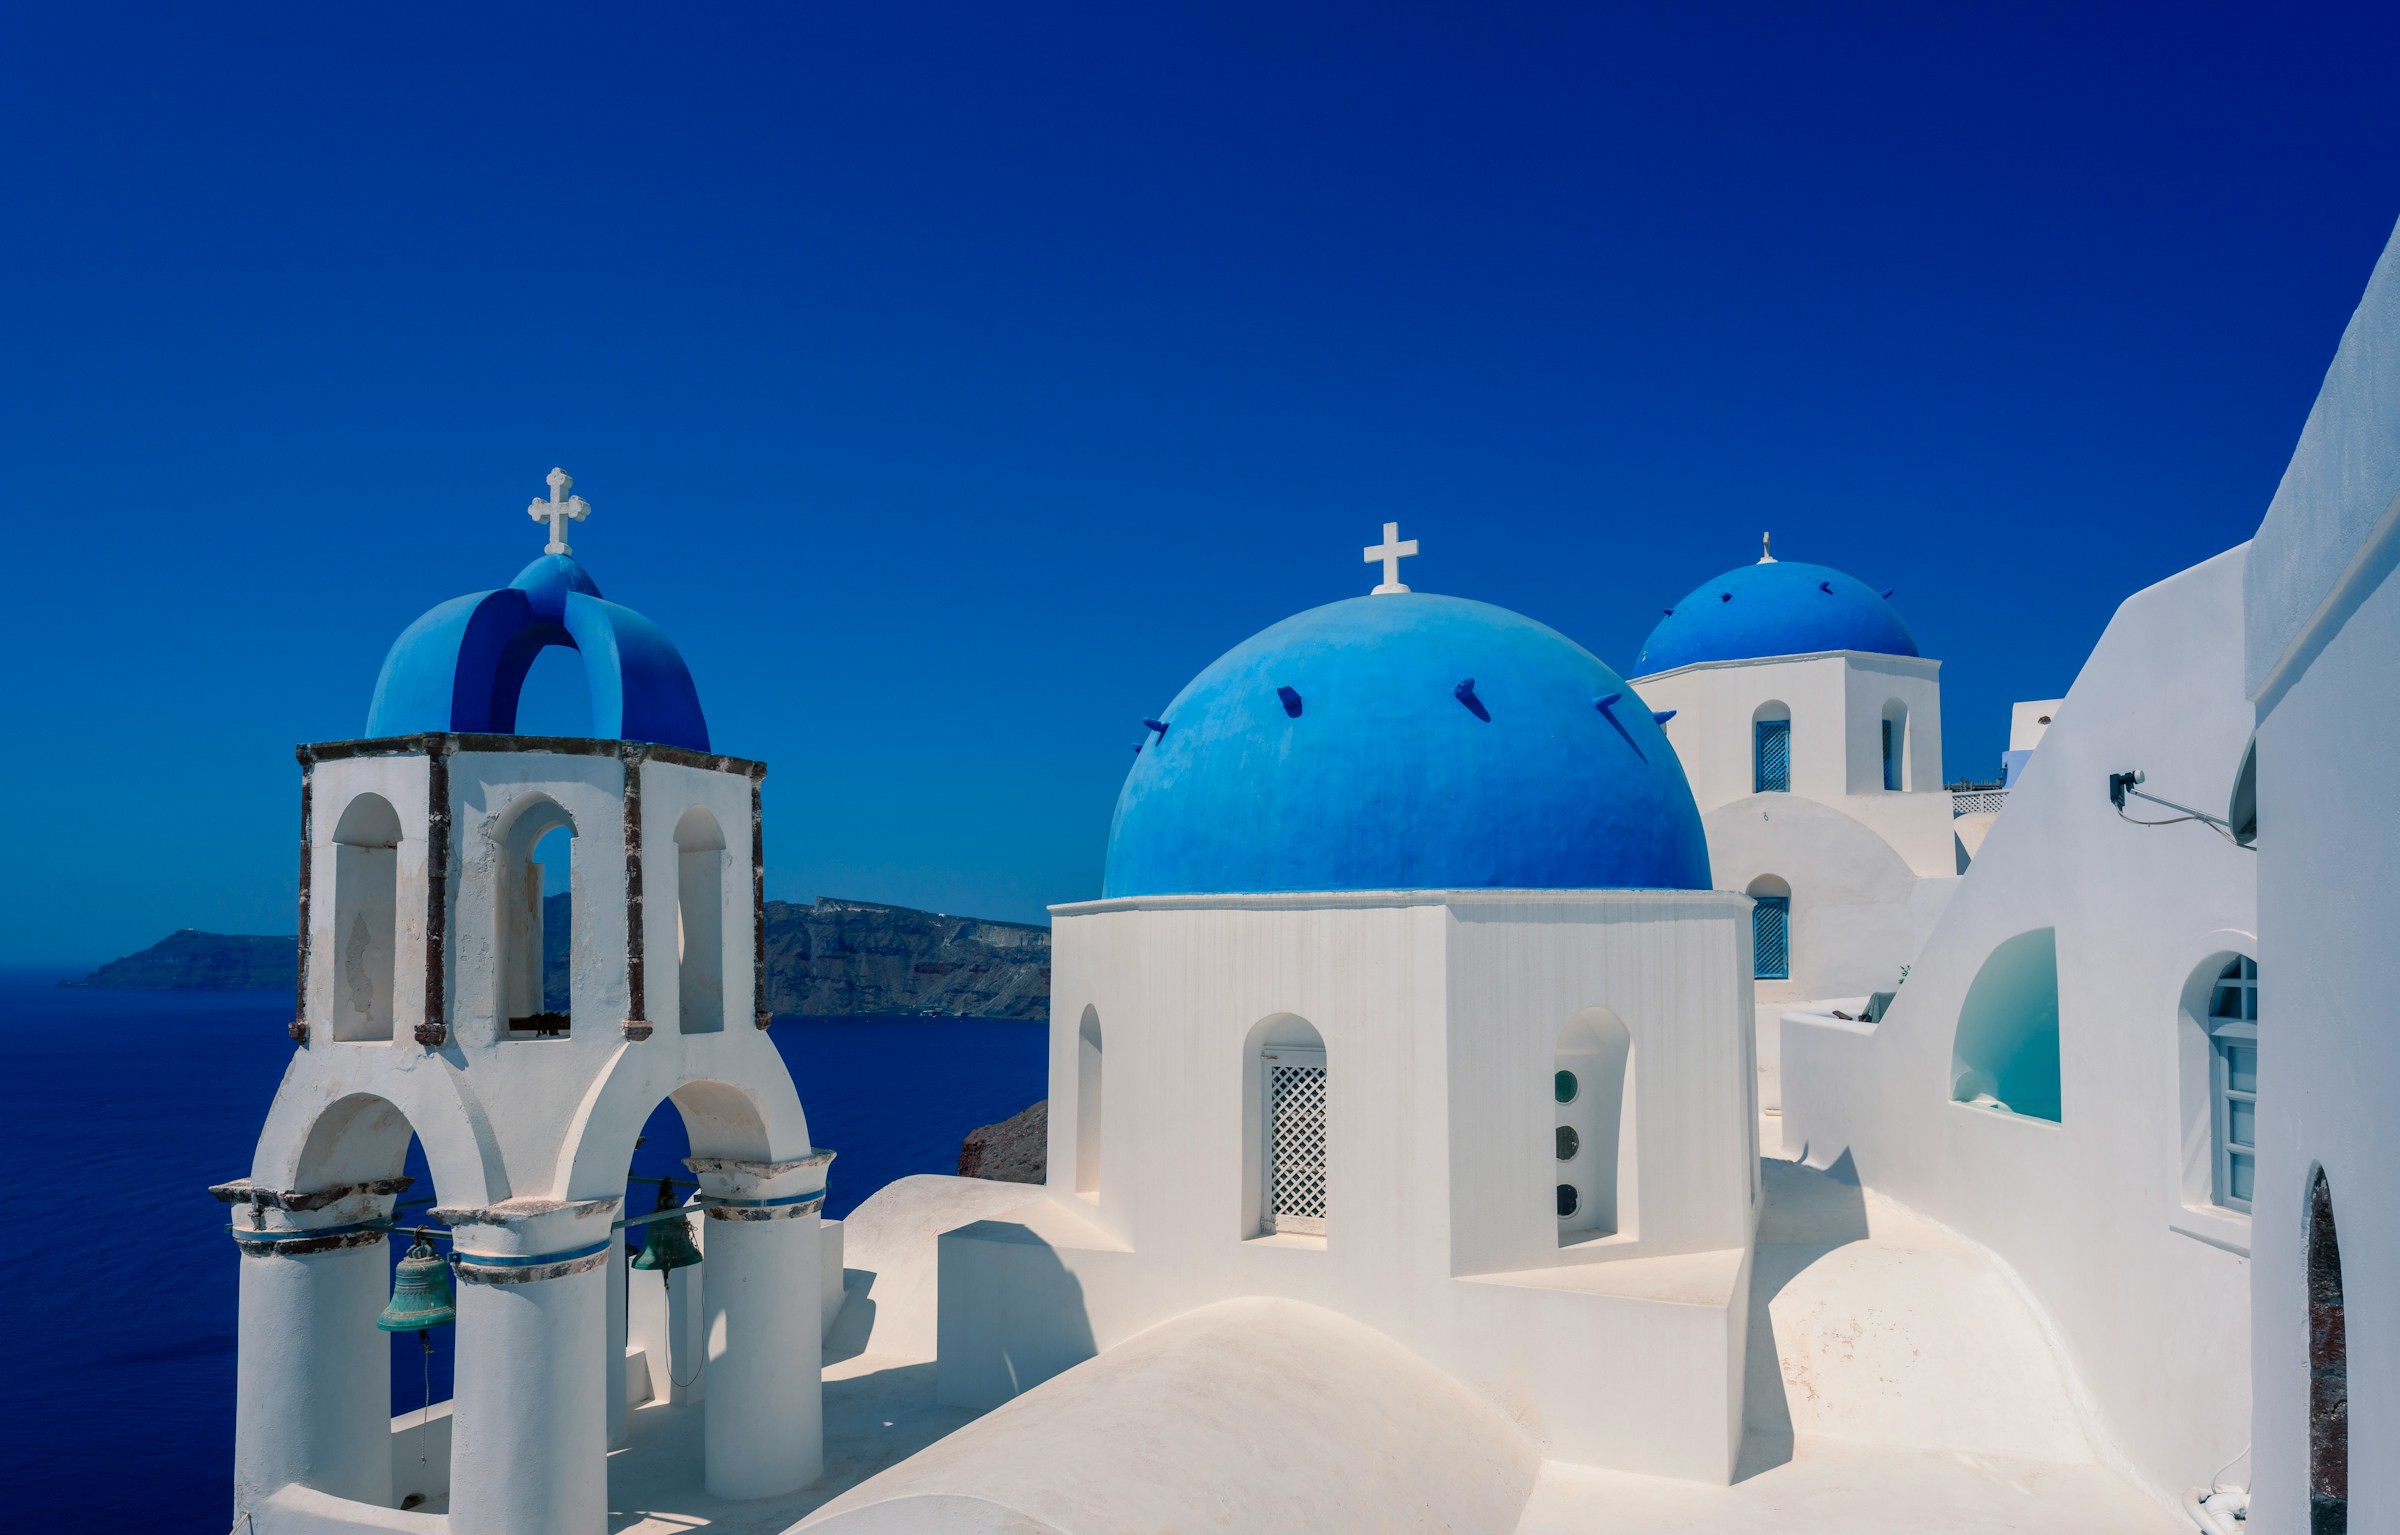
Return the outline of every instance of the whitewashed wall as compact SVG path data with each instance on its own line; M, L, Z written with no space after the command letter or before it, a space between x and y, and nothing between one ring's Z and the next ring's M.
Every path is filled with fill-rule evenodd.
M2383 251L2252 549L2247 585L2248 688L2257 706L2262 1024L2259 1189L2254 1211L2255 1286L2252 1343L2256 1386L2251 1529L2262 1535L2299 1535L2309 1527L2310 1392L2303 1200L2314 1170L2323 1168L2332 1193L2346 1300L2349 1530L2400 1529L2400 1282L2400 1142L2390 1105L2400 1086L2400 1031L2392 1016L2391 912L2400 841L2388 780L2400 746L2400 512L2400 237Z
M1850 1155L1864 1182L1989 1247L2026 1286L2088 1394L2098 1440L2158 1496L2173 1496L2240 1452L2249 1435L2247 1218L2187 1205L2186 1146L2207 1106L2180 1075L2189 983L2216 955L2254 950L2256 859L2200 825L2141 828L2120 821L2105 795L2108 772L2142 767L2156 791L2202 805L2224 804L2251 728L2240 685L2239 607L2244 552L2237 549L2131 597L2116 613L1973 867L1958 883L1881 1028L1789 1015L1783 1032L1782 1090L1785 1145L1820 1166ZM1985 959L2009 937L2043 926L2057 929L2063 1117L2055 1124L1952 1102L1954 1041L1961 1004ZM2278 1020L2261 1024L2272 1073Z
M1904 783L1909 791L1926 792L1942 787L1939 661L1846 651L1812 655L1696 664L1631 680L1648 708L1677 713L1664 727L1685 769L1697 803L1703 812L1754 793L1754 719L1760 706L1774 700L1788 706L1792 723L1792 793L1831 803L1855 794L1891 797L1883 788L1880 723L1885 705L1896 700L1909 710ZM1938 862L1931 872L1951 872Z
M1375 1326L1508 1407L1552 1456L1723 1482L1737 1447L1748 1247L1757 1198L1746 899L1716 892L1476 892L1120 900L1058 910L1051 1057L1050 1198L1042 1207L941 1239L940 1381L944 1399L988 1405L1148 1326L1220 1299L1259 1294L1307 1301ZM1610 1008L1631 1031L1635 1141L1631 1230L1562 1247L1555 1205L1553 1073L1561 1028L1589 1007ZM1326 1237L1254 1234L1243 1106L1255 1024L1283 1013L1305 1018L1325 1041L1332 1098ZM1076 1192L1082 1012L1095 1010L1104 1037L1099 1188Z

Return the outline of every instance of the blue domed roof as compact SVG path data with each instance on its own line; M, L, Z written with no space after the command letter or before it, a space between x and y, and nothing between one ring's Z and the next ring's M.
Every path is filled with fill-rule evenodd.
M1883 596L1852 577L1828 567L1803 562L1768 560L1734 569L1702 585L1676 605L1651 632L1632 671L1641 677L1691 664L1843 650L1909 656L1920 654L1912 634Z
M523 569L509 587L455 598L427 612L402 633L387 656L372 699L366 732L370 738L448 732L513 734L521 687L538 651L553 644L576 650L584 664L594 736L709 750L707 727L687 666L663 631L637 612L604 599L590 575L568 554L545 553Z
M1457 598L1410 592L1353 598L1304 612L1266 629L1213 662L1168 705L1123 786L1111 830L1104 896L1453 888L1709 888L1711 877L1702 825L1680 763L1648 709L1611 669L1558 632L1499 607Z

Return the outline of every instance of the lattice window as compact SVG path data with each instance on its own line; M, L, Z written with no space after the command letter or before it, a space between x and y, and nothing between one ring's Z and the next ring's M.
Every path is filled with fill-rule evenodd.
M1755 761L1754 792L1790 792L1790 720L1758 720L1755 725Z
M1789 928L1789 897L1757 896L1754 900L1754 978L1760 979L1788 980L1790 971Z
M1263 1224L1268 1231L1324 1235L1327 1200L1327 1073L1321 1051L1270 1051L1264 1061L1268 1114L1267 1183Z

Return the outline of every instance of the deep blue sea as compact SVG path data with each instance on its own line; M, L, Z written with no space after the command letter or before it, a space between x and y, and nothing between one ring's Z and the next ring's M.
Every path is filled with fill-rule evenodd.
M59 988L57 973L0 972L0 1119L11 1173L0 1179L0 1264L12 1280L0 1293L24 1368L8 1441L12 1522L35 1528L136 1532L216 1531L229 1523L237 1258L209 1184L246 1174L256 1136L289 1056L290 992L162 993ZM770 1033L798 1084L816 1144L835 1149L826 1214L839 1218L893 1177L953 1170L966 1131L1013 1114L1045 1093L1044 1026L1033 1022L908 1017L778 1020ZM681 1175L682 1129L671 1108L661 1108L633 1171ZM394 1410L414 1409L424 1392L416 1337L395 1336ZM448 1396L450 1329L436 1329L434 1400ZM636 1194L638 1209L650 1209L655 1189Z

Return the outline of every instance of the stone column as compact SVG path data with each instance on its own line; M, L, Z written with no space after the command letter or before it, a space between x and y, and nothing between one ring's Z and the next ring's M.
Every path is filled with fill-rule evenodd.
M435 1218L453 1227L459 1309L449 1525L459 1535L598 1535L606 1528L608 1421L606 1402L609 1280L605 1271L618 1238L610 1228L622 1200L567 1201L521 1197L488 1207L435 1211Z
M707 1216L705 1315L708 1380L703 1429L705 1487L713 1496L749 1500L794 1491L817 1479L823 1469L819 1239L826 1167L833 1153L814 1151L802 1158L772 1163L702 1156L686 1159L713 1204Z
M390 1507L393 1489L388 1336L374 1325L388 1299L388 1234L375 1223L389 1216L393 1200L412 1180L399 1177L305 1191L264 1189L243 1179L210 1190L232 1208L232 1230L240 1255L235 1467L235 1519L292 1483L378 1507Z

